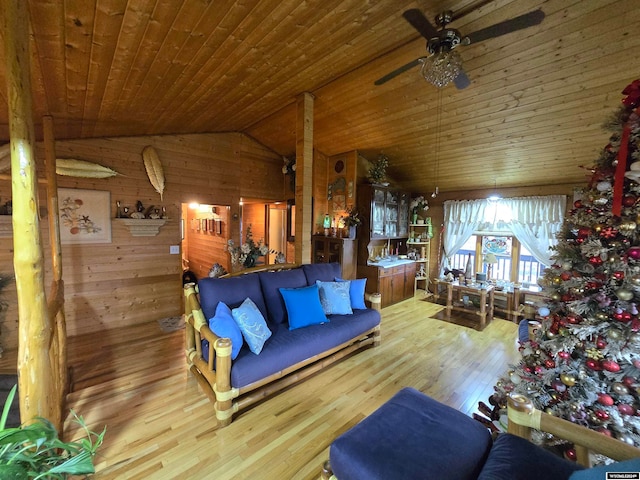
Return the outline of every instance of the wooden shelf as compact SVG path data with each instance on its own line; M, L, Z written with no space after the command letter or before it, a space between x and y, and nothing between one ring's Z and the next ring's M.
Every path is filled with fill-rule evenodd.
M142 219L120 218L116 218L115 221L122 223L128 228L132 236L136 237L145 236L154 236L158 235L160 228L166 223L166 219Z

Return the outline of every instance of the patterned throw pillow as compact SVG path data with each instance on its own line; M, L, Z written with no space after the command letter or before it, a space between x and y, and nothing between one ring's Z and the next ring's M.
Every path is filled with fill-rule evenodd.
M320 303L321 303L324 313L327 315L335 314L344 315L353 313L351 306L350 293L350 281L338 282L323 282L318 280L316 283L319 288Z
M247 298L239 307L232 310L232 314L233 318L242 332L244 338L252 352L257 355L262 351L265 342L273 334L267 326L264 318L259 309L251 299Z

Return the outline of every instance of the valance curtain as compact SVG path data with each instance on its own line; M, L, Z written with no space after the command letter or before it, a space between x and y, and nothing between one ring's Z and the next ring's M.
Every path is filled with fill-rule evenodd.
M566 205L566 197L561 195L551 196L523 197L501 199L497 202L484 199L479 200L449 201L444 202L444 227L443 238L444 260L441 269L449 268L451 258L479 227L491 231L502 229L506 226L513 234L532 254L537 261L547 266L551 264L551 247L557 244L556 235L562 226Z

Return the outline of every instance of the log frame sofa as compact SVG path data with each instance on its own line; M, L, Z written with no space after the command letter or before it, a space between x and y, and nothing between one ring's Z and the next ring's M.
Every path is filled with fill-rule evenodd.
M224 281L228 278L250 275L262 275L261 282L272 278L277 279L277 273L290 270L303 269L310 280L308 284L315 284L313 276L320 272L320 278L326 281L340 275L340 268L338 264L309 265L283 264L252 268L216 279L201 279L198 284L190 283L184 284L185 308L185 351L188 367L209 399L213 402L218 425L222 427L229 425L234 414L295 383L316 373L337 361L357 351L379 345L380 341L380 294L363 294L369 306L365 311L353 311L356 319L360 313L371 317L371 310L375 311L377 322L371 323L362 331L340 343L287 366L266 376L239 387L233 386L232 371L235 362L231 359L233 346L231 339L218 336L211 329L208 322L208 315L212 315L210 302L203 312L202 299L203 284L209 291L212 281ZM265 277L264 271L276 274L272 277ZM322 329L323 325L315 325L307 328ZM238 298L234 298L230 302L238 304ZM234 296L247 294L235 291ZM340 319L335 319L333 326L337 326ZM249 352L244 353L249 356L254 355Z

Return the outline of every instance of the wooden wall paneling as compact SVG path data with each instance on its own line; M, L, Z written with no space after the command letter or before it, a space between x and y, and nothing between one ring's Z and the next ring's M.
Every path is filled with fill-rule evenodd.
M189 263L189 269L199 278L206 277L213 264L218 263L228 271L231 271L230 258L226 249L228 238L226 234L229 222L228 213L229 209L225 206L216 205L215 207L223 227L220 234L216 233L214 224L212 229L207 228L206 232L201 229L198 231L190 230L189 240L186 242L189 253L188 257ZM198 210L188 209L187 220L189 226L194 220L200 222L203 218L208 219L212 219L212 214L199 212Z
M57 176L59 187L103 190L110 191L112 219L116 214L116 199L133 208L139 199L145 206L155 205L166 208L168 218L156 237L133 237L125 226L112 220L112 244L62 245L63 279L65 283L67 330L69 336L96 332L180 315L182 311L181 256L169 254L169 246L181 244L180 223L182 203L193 202L231 206L221 236L238 239L240 226L238 205L244 179L257 174L268 179L255 184L251 194L274 200L281 199L284 183L279 156L241 134L195 134L189 135L106 138L56 141L57 158L76 158L91 161L113 169L121 175L103 179L91 179ZM6 350L0 366L15 369L15 350L17 346L17 311L11 285L1 296L9 302L0 331L0 345ZM163 202L150 184L142 161L141 152L145 145L154 145L165 171L166 185ZM0 274L13 274L12 261L13 253L12 238L0 238ZM36 150L39 176L44 178L43 149L40 145ZM45 246L45 282L51 282L48 246ZM0 179L0 192L10 192L10 182ZM44 206L45 192L42 184L39 189L40 204ZM193 234L188 221L184 228L188 235ZM43 237L48 234L46 226L41 225ZM262 207L261 224L264 229L264 207Z
M327 156L314 149L313 180L313 205L312 228L312 232L318 234L322 232L322 224L325 213L329 212L329 203L327 197L328 178L327 174L329 159Z

